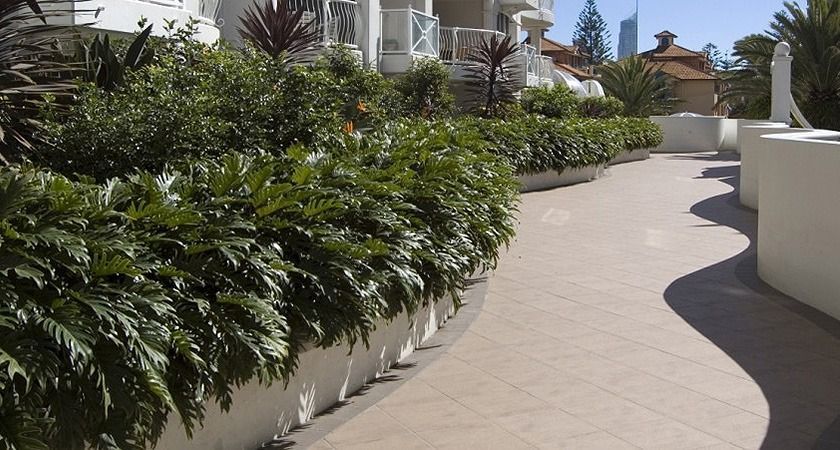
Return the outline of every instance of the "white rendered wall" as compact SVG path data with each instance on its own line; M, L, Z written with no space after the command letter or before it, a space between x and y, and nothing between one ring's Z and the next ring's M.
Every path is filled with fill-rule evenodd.
M767 142L759 180L760 188L758 244L758 272L762 279L777 289L836 318L840 318L840 218L840 144L840 133L823 131L808 132L764 137Z
M722 150L726 134L726 119L722 117L709 117L705 116L695 117L651 116L650 120L659 125L662 129L664 137L663 143L658 147L650 150L655 153L678 153L712 151Z
M767 122L761 125L753 125L741 127L739 134L739 153L741 154L739 195L741 204L752 209L758 209L759 203L759 176L761 168L762 159L766 157L767 141L760 138L765 135L801 132L801 129L791 129L787 124Z
M183 8L165 6L137 0L98 0L94 2L84 2L74 5L77 11L101 9L96 17L92 12L78 12L73 18L74 24L88 24L91 29L126 34L133 33L139 30L138 22L142 17L147 19L148 24L154 25L153 29L154 35L164 35L165 20L177 20L177 25L184 25L193 17L198 19L199 0L185 0ZM197 39L204 42L215 42L220 36L220 30L213 24L204 19L199 19Z
M276 383L270 387L261 386L254 380L233 393L234 402L230 412L224 415L215 404L208 405L203 429L197 430L192 440L187 439L178 420L174 415L156 448L163 450L252 450L295 427L342 400L382 374L396 363L414 351L417 346L433 335L454 311L452 299L448 298L430 306L424 307L411 318L404 313L390 323L381 323L370 337L370 349L358 342L350 355L350 346L342 345L327 349L313 348L301 353L297 371L286 388L282 383Z

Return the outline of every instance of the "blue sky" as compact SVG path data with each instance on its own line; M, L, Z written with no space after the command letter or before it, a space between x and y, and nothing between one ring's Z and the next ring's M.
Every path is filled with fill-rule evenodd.
M783 9L783 0L640 0L639 47L641 52L655 47L654 34L667 29L678 35L677 44L697 51L707 42L714 43L723 50L729 51L735 41L748 34L764 31L771 20L773 13ZM564 43L570 43L578 15L586 0L555 0L556 25L548 32L549 37ZM635 8L633 0L598 0L598 8L609 25L612 36L613 52L615 54L619 33L620 21L632 14Z

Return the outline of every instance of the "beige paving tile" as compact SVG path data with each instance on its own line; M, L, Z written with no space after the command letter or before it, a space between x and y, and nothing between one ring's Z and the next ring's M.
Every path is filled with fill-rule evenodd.
M335 447L346 447L384 439L399 438L410 439L414 435L397 421L378 408L374 406L355 417L347 423L341 426L328 435L326 440Z
M610 433L636 446L647 449L697 449L719 444L725 442L719 439L671 419L664 419L635 424L608 428Z
M548 446L556 442L561 442L569 438L599 431L596 427L565 412L557 409L549 409L542 411L536 411L520 414L507 416L497 421L502 427L519 438L533 445L540 446Z
M508 449L525 449L534 448L532 445L518 438L494 424L487 424L482 426L440 430L420 431L419 434L422 439L438 449L470 449L485 450Z

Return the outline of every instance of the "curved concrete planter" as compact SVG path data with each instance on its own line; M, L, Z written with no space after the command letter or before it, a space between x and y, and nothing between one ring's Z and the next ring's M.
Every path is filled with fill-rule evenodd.
M766 122L762 124L740 127L738 151L741 155L739 199L742 205L752 209L758 209L759 203L759 177L762 159L766 156L765 151L768 143L760 137L767 135L802 132L802 129L790 128L787 124Z
M432 336L455 311L451 297L423 308L412 317L404 313L389 323L381 323L371 335L369 349L361 343L352 348L345 344L327 349L311 348L301 354L297 370L287 386L277 383L267 388L253 381L234 391L232 409L224 415L215 403L208 406L203 428L196 431L192 440L187 439L177 418L172 419L156 448L164 450L252 450L303 423L342 400L382 374L413 351L420 344Z
M637 149L639 150L628 151L626 150L620 153L609 162L608 165L613 165L649 159L650 155L650 149Z
M762 152L759 179L758 238L758 273L763 280L777 289L840 320L840 240L837 235L840 228L840 179L837 175L840 164L840 133L821 129L801 133L765 136L761 138L765 146Z
M522 185L519 191L524 193L543 190L586 182L596 179L603 175L604 171L604 165L593 165L581 168L573 169L567 169L559 173L555 171L545 172L534 175L528 175L520 176L519 179Z

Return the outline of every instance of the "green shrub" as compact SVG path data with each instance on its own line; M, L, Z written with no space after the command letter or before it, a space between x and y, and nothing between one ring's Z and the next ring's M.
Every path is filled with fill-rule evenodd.
M622 114L624 107L623 103L619 100L613 97L584 97L579 99L578 106L579 116L587 118L612 118L617 117Z
M648 120L631 118L558 120L532 115L524 116L506 121L471 118L462 120L458 128L478 131L487 143L489 151L507 159L519 175L540 173L553 170L560 171L566 169L606 163L622 151L654 147L661 143L662 136L660 128Z
M318 146L336 140L346 122L353 122L356 128L382 126L399 115L399 100L391 82L374 71L363 69L351 53L339 49L314 67L291 66L262 52L230 50L189 43L184 47L156 49L157 58L154 64L129 73L123 87L110 93L91 87L85 89L67 120L51 120L50 139L55 149L47 155L49 165L63 173L91 175L100 180L129 173L136 169L159 171L166 165L195 158L215 158L234 150L252 154L267 152L279 154L292 145L301 144Z
M560 84L550 87L545 86L525 89L522 93L521 103L526 113L543 115L544 117L563 119L578 117L579 115L578 105L579 101L578 96L567 87Z
M454 109L455 100L450 90L450 69L437 58L422 58L414 61L405 74L396 79L396 88L403 97L403 109L406 116L417 116L430 119L450 116Z
M377 323L460 289L470 274L496 262L499 247L511 241L517 186L507 163L486 152L476 132L444 124L400 124L361 138L346 136L334 147L292 146L284 156L235 154L196 162L188 172L143 173L99 186L31 170L0 169L0 412L0 440L14 448L146 448L152 445L173 412L190 429L202 420L207 399L229 408L232 387L256 378L265 383L286 379L294 368L298 349L307 341L326 346L342 341L365 340Z

